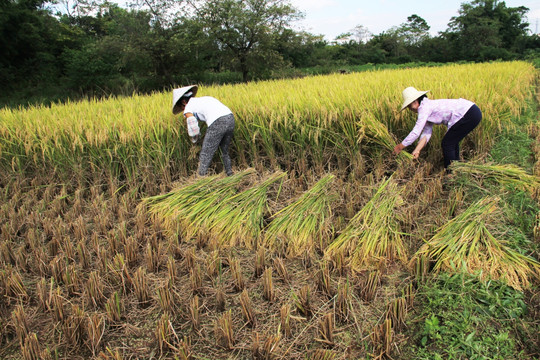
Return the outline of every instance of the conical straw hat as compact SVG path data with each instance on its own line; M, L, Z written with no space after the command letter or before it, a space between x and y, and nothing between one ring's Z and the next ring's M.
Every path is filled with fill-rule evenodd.
M175 89L173 91L172 111L175 115L181 112L180 108L177 106L177 102L181 99L180 98L190 91L194 92L193 93L192 96L196 95L198 88L197 84Z
M403 104L400 112L413 102L422 96L429 92L429 90L425 91L420 91L416 89L413 87L408 87L402 92L403 100Z

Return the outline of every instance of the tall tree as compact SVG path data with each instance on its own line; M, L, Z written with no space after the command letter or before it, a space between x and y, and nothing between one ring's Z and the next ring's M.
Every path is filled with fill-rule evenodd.
M507 7L504 1L492 0L475 0L469 3L463 3L459 11L459 15L451 18L448 31L444 34L454 45L458 53L457 58L464 58L470 60L485 60L493 58L511 56L510 52L520 51L516 47L527 34L528 24L524 15L529 11L527 7Z
M214 37L222 50L229 52L236 61L244 81L248 81L250 71L263 63L270 67L273 62L279 62L280 58L279 54L275 49L275 40L290 24L294 20L300 17L300 13L285 0L188 0L195 11L196 19L201 22L209 34Z
M418 45L423 41L429 38L429 31L430 27L425 20L421 17L415 14L413 14L407 18L407 22L401 25L400 30L403 36L406 43L413 46Z
M63 30L59 25L57 20L45 9L43 0L1 0L0 6L0 96L23 84L27 88L41 85L58 77L57 57L61 51Z

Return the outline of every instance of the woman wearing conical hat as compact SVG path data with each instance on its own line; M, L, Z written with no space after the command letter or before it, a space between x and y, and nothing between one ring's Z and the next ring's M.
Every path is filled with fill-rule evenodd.
M209 96L195 97L198 89L197 85L193 85L173 90L173 100L172 111L175 115L183 112L187 125L188 133L193 143L197 142L200 136L199 121L207 123L207 128L199 158L198 174L202 176L206 175L212 159L219 146L221 150L222 160L225 172L228 176L232 175L232 171L231 160L229 154L229 147L232 139L235 126L234 116L231 110L218 100Z
M441 143L443 154L445 168L448 168L451 162L459 160L459 144L463 138L473 130L480 122L482 118L482 114L477 105L470 101L465 99L445 99L431 100L426 95L429 91L420 91L412 87L408 87L403 92L403 102L401 111L407 108L418 114L418 118L414 127L407 137L399 144L394 147L394 154L398 154L406 147L410 145L419 138L418 144L412 153L414 158L418 158L420 152L430 139L434 124L443 124L447 126L448 130L443 138Z

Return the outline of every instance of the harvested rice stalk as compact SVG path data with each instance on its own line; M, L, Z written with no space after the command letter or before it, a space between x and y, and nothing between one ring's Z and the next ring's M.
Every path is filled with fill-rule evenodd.
M254 269L254 277L258 278L259 277L263 274L265 267L265 250L263 246L259 247L256 253Z
M233 280L233 284L234 288L236 291L240 291L244 290L245 286L245 281L239 261L237 258L231 258L229 261L231 273Z
M32 332L25 339L23 344L21 344L21 352L23 360L38 360L42 358L41 354L40 345L36 334Z
M236 193L236 188L245 177L254 173L255 169L247 169L243 171L228 177L223 177L219 175L199 178L185 185L166 194L151 197L143 199L143 206L147 206L149 213L161 219L164 226L167 230L173 234L180 234L187 238L191 237L206 229L208 218L220 209L220 204L224 198L228 198Z
M384 181L370 201L351 219L348 225L343 231L326 250L326 256L331 259L337 256L345 256L352 270L359 270L375 266L383 261L396 259L405 262L408 257L396 217L395 210L403 201L400 195L402 191L390 178Z
M284 304L280 309L280 329L284 336L288 338L292 337L291 322L291 309L289 304Z
M411 264L415 264L417 258L425 255L435 262L433 270L436 272L461 270L469 273L480 272L480 279L490 278L505 281L508 285L520 290L529 286L528 276L533 275L539 276L540 270L540 264L537 260L521 254L505 245L505 241L498 240L488 229L486 225L488 219L497 216L497 207L498 197L487 197L475 203L462 213L438 229L433 237L421 247L411 260Z
M197 332L200 328L200 303L199 298L196 294L190 302L189 314L192 327Z
M386 318L383 323L377 324L370 335L373 346L374 353L378 355L374 358L382 359L384 355L389 357L392 345L394 335L393 330L392 323L392 319Z
M363 115L361 121L364 128L365 133L368 140L385 148L390 151L393 151L394 147L397 143L396 141L389 132L387 127L381 122L376 119L371 115L365 114L367 115ZM401 161L406 160L412 160L413 156L409 153L405 151L401 151L397 158Z
M215 298L216 300L216 309L218 312L222 312L225 310L226 304L226 295L225 291L222 286L218 286L216 290Z
M309 285L304 285L297 293L293 292L291 294L297 311L302 315L310 319L313 313L311 299L311 291Z
M332 313L328 313L322 317L319 321L318 334L320 337L314 340L320 342L329 346L335 346L334 337L334 318Z
M174 331L173 327L168 314L163 314L156 324L155 335L160 351L161 356L169 349L173 348L174 336L176 335Z
M381 281L381 276L380 271L376 270L374 271L370 271L368 275L363 278L360 283L360 296L363 301L367 302L371 302L376 297L377 290L380 285Z
M300 198L277 213L273 215L273 219L266 229L265 234L265 245L272 249L288 254L290 256L298 256L307 251L313 251L314 248L322 249L325 245L324 240L332 237L333 229L330 222L332 217L331 204L335 197L329 194L331 185L335 177L333 174L327 174L308 190L301 195Z
M407 301L405 297L400 297L393 300L387 304L386 317L392 320L392 324L395 330L398 331L405 325L405 321L407 314Z
M87 341L87 345L92 352L93 356L95 356L99 348L102 341L103 336L105 332L105 320L103 316L96 313L97 314L87 315L86 325Z
M216 321L214 325L214 332L217 343L219 345L226 349L231 350L234 348L235 338L233 329L232 324L232 311L230 310L222 314Z
M244 317L245 323L252 327L255 326L256 322L255 313L254 311L252 302L246 289L244 289L240 296L240 301L242 313Z
M275 301L274 300L274 292L275 294L273 283L272 272L272 268L266 268L265 272L263 274L263 295L265 299L271 302Z
M517 166L509 164L502 165L494 164L483 164L472 162L453 162L451 168L454 172L468 174L477 177L492 179L501 184L508 185L533 193L533 194L540 189L540 178L537 176L529 174L523 169Z
M218 240L222 244L228 247L232 247L241 244L251 249L255 247L255 243L261 232L263 225L263 216L266 208L267 198L267 193L271 185L285 177L286 173L278 171L271 175L259 184L237 194L227 197L222 198L221 203L216 206L216 210L208 220L210 235Z
M279 276L285 283L290 284L290 276L286 266L281 258L278 257L274 259L274 268L278 274Z
M281 339L281 334L270 334L262 344L259 338L259 333L255 332L253 335L252 352L252 359L257 360L270 360L277 359L278 357L279 344Z
M191 347L191 337L188 337L184 336L184 337L179 343L177 347L175 359L184 360L189 360L193 359L193 355Z
M349 311L351 307L350 295L351 296L349 288L350 286L348 278L346 281L338 285L337 296L336 300L334 304L334 310L337 317L343 321L345 321L349 315Z
M309 359L312 360L332 360L336 358L337 354L334 352L330 350L322 349L315 349L312 353Z

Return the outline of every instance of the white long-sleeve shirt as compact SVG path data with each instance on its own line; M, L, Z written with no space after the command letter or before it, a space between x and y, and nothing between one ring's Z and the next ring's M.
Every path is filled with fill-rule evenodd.
M218 100L215 98L208 96L201 97L195 97L191 98L185 107L184 114L192 113L199 121L207 122L206 123L208 127L216 120L221 117L227 115L232 114L232 111Z

